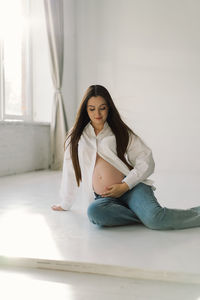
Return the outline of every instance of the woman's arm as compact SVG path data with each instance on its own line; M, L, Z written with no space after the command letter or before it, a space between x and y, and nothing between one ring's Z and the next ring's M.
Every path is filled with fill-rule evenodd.
M136 185L142 181L146 179L153 173L155 168L155 164L152 153L151 149L144 143L140 137L134 135L134 137L132 134L131 139L126 151L128 159L131 165L134 167L129 173L129 174L121 181L126 183L129 187L129 189L131 189Z

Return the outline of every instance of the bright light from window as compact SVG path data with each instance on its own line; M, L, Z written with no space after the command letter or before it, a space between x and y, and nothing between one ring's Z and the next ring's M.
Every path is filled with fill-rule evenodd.
M21 15L21 0L14 0L16 1L10 0L0 0L0 35L1 39L3 39L10 35L13 35L13 30L15 33L19 33L21 29L22 20Z
M50 229L45 221L44 217L38 214L30 214L26 211L16 210L6 213L1 217L0 224L0 238L1 236L0 251L1 255L7 256L32 257L50 259L56 259L60 256L60 252L55 243L52 237ZM16 229L13 231L13 227Z
M4 88L5 104L4 102L5 110L5 114L10 115L19 115L19 116L24 114L25 106L23 102L23 73L22 62L23 52L22 54L23 37L25 33L25 30L28 24L23 14L23 0L0 0L0 39L3 46L3 55L4 77Z
M53 238L49 227L42 215L29 213L24 209L14 209L16 210L11 210L3 215L0 220L0 235L1 239L0 248L0 255L7 257L29 257L51 259L57 259L61 256L59 251ZM51 300L60 299L74 299L74 288L69 284L61 283L52 281L50 275L50 279L48 282L48 277L42 279L39 273L37 280L35 277L35 272L27 274L25 273L6 270L0 270L0 279L1 287L0 294L2 300L18 299L22 300L45 299Z

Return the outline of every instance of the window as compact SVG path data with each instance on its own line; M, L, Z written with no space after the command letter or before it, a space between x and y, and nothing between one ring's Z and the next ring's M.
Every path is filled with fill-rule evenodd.
M29 23L29 0L0 0L0 120L32 120L31 98L30 69L30 37L29 30L30 32Z

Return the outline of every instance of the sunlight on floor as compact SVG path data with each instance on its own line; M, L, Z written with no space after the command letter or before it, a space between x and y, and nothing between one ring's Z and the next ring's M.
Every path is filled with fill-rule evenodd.
M1 293L1 298L4 300L19 299L23 300L27 299L31 300L40 299L46 299L50 300L61 299L59 300L65 299L74 300L74 293L72 288L69 284L65 284L61 283L42 280L36 279L32 279L30 275L21 274L17 273L8 273L4 271L0 271Z
M59 257L60 253L52 237L51 232L43 216L38 214L30 214L25 211L27 210L15 210L4 214L1 218L0 223L0 237L1 241L0 248L0 254L8 256L38 257L36 258L42 257L47 259L54 257Z

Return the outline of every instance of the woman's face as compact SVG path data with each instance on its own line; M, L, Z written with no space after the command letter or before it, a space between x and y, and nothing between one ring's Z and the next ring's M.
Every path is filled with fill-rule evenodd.
M88 100L87 107L87 112L90 119L92 123L92 125L97 126L103 125L107 118L108 114L108 109L109 109L105 99L103 97L99 96L94 97L94 96Z

